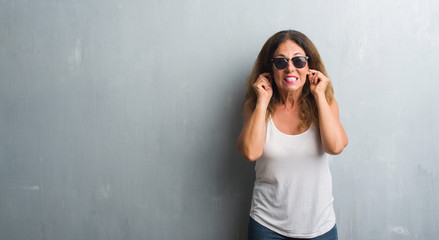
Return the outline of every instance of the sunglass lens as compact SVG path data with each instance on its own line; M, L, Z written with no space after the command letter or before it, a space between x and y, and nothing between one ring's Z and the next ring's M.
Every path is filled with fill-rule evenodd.
M297 68L301 68L305 67L306 63L306 58L304 57L296 57L292 59L293 63L293 65Z
M280 58L276 58L278 59L273 59L273 62L276 68L276 69L281 70L287 67L288 62L286 61L284 60L286 59Z

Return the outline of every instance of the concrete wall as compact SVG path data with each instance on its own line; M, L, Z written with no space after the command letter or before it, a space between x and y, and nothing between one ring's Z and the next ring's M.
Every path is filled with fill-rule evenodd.
M439 4L434 0L416 1L284 1L231 1L148 1L132 0L60 1L0 0L0 239L246 239L246 227L254 177L254 165L243 160L235 148L241 125L244 82L260 49L267 38L279 30L296 29L308 35L318 47L334 85L342 122L350 138L349 145L343 154L331 158L335 203L340 239L432 239L439 235L439 166L439 113L437 105L439 49Z

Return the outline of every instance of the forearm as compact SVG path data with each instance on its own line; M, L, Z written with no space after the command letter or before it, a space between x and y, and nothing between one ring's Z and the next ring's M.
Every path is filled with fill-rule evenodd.
M267 106L262 105L258 104L244 127L238 140L238 148L242 155L249 161L254 161L258 159L262 155L265 139L266 113Z
M321 139L324 151L331 154L337 154L341 153L348 142L348 138L340 121L338 115L338 107L334 101L335 106L331 107L323 94L320 95L316 95L315 97L318 109L319 124L320 130Z

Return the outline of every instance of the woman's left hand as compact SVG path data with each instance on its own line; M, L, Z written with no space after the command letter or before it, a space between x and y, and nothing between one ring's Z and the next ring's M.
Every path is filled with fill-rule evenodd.
M315 96L322 94L325 95L325 92L329 82L329 78L327 77L322 73L316 70L309 69L308 78L310 82L310 87L311 93Z

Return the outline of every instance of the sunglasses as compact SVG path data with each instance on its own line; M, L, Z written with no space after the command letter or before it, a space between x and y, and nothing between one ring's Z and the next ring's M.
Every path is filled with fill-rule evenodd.
M274 65L277 70L281 70L285 69L288 65L290 58L295 68L302 68L306 66L307 60L310 58L307 56L296 56L298 57L288 58L275 58L271 59L271 61Z

